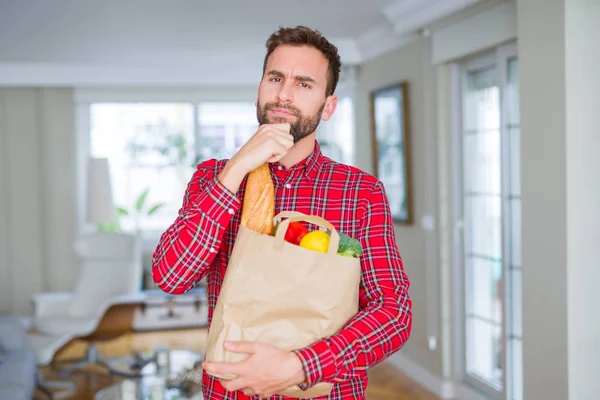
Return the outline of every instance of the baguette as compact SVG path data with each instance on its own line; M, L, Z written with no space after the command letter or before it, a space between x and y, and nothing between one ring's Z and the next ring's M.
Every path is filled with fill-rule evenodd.
M274 186L270 172L269 165L265 163L248 174L242 210L241 221L241 225L256 232L269 235L272 231L273 225L275 202L274 197Z

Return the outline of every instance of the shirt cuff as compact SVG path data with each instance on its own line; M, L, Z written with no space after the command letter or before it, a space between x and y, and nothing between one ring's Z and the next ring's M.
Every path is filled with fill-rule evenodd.
M198 203L197 206L203 213L223 227L228 224L234 214L240 209L241 205L240 199L220 182L216 176L213 179L207 182L207 187L205 188L207 195L202 198Z
M299 358L303 366L306 377L306 381L298 386L303 390L310 388L320 382L331 382L336 375L336 368L335 357L327 342L324 340L315 343L308 347L293 351Z

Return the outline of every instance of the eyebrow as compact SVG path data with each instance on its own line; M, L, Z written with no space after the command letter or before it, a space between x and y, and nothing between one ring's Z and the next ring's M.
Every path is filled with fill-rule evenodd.
M296 81L308 82L316 85L316 81L312 78L308 76L307 76L298 75L294 77ZM280 71L275 70L271 70L266 74L272 76L284 77L284 74Z

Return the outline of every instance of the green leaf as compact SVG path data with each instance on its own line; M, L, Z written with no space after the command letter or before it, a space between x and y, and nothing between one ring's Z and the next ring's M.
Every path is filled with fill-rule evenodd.
M142 210L143 207L147 196L149 191L149 187L148 189L141 193L136 202L135 208L138 212Z
M129 214L129 212L125 209L121 207L117 207L117 215L118 217L123 216L128 216Z
M164 206L164 203L159 203L150 208L147 213L147 216L151 216L156 212L163 206Z
M198 164L202 161L202 157L200 155L196 155L194 158L194 159L191 166L192 166L193 169L196 169Z
M115 222L100 224L99 223L97 227L100 232L117 232L121 230L120 225L118 221L115 221Z

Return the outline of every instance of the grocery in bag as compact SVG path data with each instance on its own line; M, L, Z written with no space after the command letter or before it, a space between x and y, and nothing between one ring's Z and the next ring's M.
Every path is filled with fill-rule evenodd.
M264 183L265 175L254 181L264 193L254 192L254 202L250 204L251 194L251 178L257 176L258 172L248 177L242 220L209 328L205 360L211 362L237 362L245 359L248 355L226 351L223 347L224 340L266 342L287 351L302 348L338 332L358 311L358 305L361 270L359 258L338 254L340 235L332 224L318 216L289 211L285 211L272 218L270 224L262 224L261 233L249 228L248 215L269 215L272 198L268 184ZM329 248L324 252L310 250L284 240L289 224L298 221L308 222L312 228L329 231ZM304 391L295 386L277 394L299 398L327 396L333 387L332 383L322 382ZM255 202L261 198L268 204L262 209L263 204ZM276 234L272 237L273 225L278 222ZM225 379L232 379L236 376L216 376Z

